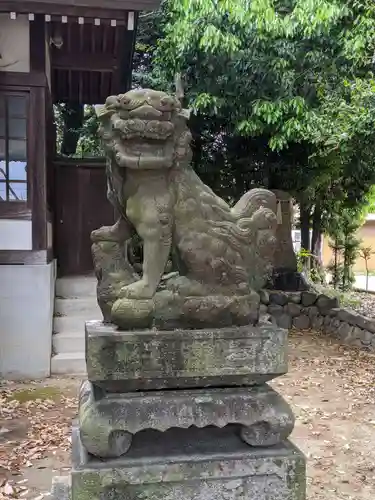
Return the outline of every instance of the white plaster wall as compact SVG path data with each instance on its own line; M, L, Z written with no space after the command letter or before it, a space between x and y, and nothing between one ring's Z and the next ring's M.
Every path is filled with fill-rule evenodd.
M32 250L32 221L26 220L22 220L2 219L0 222L0 250Z
M55 261L45 265L0 265L0 377L4 379L16 380L27 379L38 379L48 377L50 372L54 302L56 271Z
M30 72L29 40L29 21L27 15L18 15L15 20L10 19L9 13L0 13L0 52L1 56L0 63L0 71L17 72Z

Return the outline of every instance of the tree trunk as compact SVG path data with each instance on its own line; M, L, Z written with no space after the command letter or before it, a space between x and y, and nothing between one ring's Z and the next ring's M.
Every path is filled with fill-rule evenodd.
M349 279L350 263L348 253L348 236L349 235L345 234L344 247L344 263L343 270L342 285L342 289L345 291L349 281Z
M316 203L314 208L312 224L311 252L312 256L310 262L311 268L316 270L315 276L323 285L324 281L324 272L323 267L321 250L322 238L322 211L320 203Z
M311 207L308 205L300 202L300 220L301 242L301 248L307 251L310 251L310 225Z
M333 279L334 289L336 289L338 284L338 249L337 251L338 245L337 238L335 238L334 258L334 274Z
M82 128L84 117L84 106L81 104L69 103L64 111L63 116L64 127L61 148L61 154L69 156L70 155L74 155L76 152L78 142L80 135L80 129Z
M310 227L311 207L307 204L302 201L300 203L300 220L301 242L301 249L305 250L306 252L310 252ZM305 271L309 271L310 267L310 260L307 256L302 259L302 264Z
M322 212L321 207L318 202L315 206L313 215L312 226L311 250L311 252L315 257L319 264L321 261L321 241L322 236L321 232L322 218Z
M188 123L192 136L192 141L191 145L192 151L192 165L195 171L198 170L201 163L203 144L201 134L201 121L198 115L192 114L189 119Z

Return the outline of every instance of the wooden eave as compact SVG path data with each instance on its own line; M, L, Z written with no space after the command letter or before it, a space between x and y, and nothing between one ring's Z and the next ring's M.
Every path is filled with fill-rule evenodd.
M64 15L94 17L99 16L102 18L115 18L114 13L122 13L125 11L147 11L157 9L160 5L162 0L64 0L0 0L0 12L9 12L57 15Z
M134 47L136 29L132 30L127 29L127 16L125 12L125 25L112 26L103 22L98 26L92 23L79 24L74 22L62 24L58 22L47 23L51 34L57 29L63 42L62 48L51 47L50 53L52 86L52 97L54 102L78 102L88 104L96 104L104 102L108 95L124 92L130 88L133 51Z
M19 14L27 14L32 28L30 38L35 48L34 60L39 62L33 71L44 71L45 41L50 41L51 90L53 102L76 102L88 104L97 104L103 102L108 95L127 91L130 87L132 63L139 11L148 11L159 7L161 0L0 0L0 12L8 13L11 19L16 19ZM57 48L53 42L58 31L57 40L63 40L63 44Z

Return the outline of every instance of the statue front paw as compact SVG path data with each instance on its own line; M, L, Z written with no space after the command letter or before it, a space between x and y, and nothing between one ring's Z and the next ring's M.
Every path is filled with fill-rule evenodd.
M114 227L112 226L104 226L100 228L91 232L91 241L93 242L108 241L118 242L120 238L118 233Z
M131 235L129 227L127 222L121 217L114 225L110 226L103 226L96 230L92 231L91 236L91 242L108 241L122 243L129 239Z
M120 298L139 299L152 299L155 293L156 289L142 279L141 280L121 288L119 296Z

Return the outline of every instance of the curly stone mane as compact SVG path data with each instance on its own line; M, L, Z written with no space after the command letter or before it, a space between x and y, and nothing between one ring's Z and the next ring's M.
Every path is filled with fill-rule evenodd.
M275 241L274 237L276 201L272 193L263 189L257 189L247 192L233 208L218 197L204 184L190 167L185 164L184 168L172 173L176 192L175 219L176 245L183 261L187 268L187 275L195 279L208 281L213 284L232 285L249 284L251 288L256 290L263 286L272 269L272 258Z

